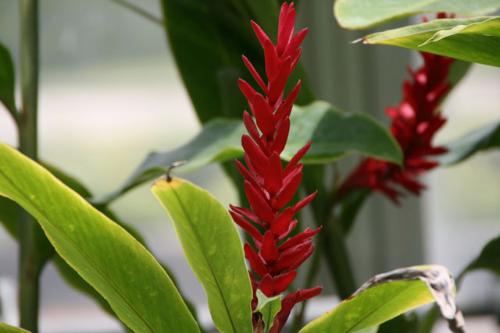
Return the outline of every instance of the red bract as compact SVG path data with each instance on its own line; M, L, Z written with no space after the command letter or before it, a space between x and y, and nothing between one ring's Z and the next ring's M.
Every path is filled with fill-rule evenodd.
M251 269L250 275L255 295L257 288L269 297L276 296L286 291L297 275L296 269L313 253L314 246L311 239L319 230L308 229L292 237L288 237L297 225L295 215L314 198L315 192L292 206L288 206L301 184L303 166L300 161L310 147L310 143L303 147L287 165L283 166L280 156L285 146L290 128L290 115L293 104L300 90L300 80L286 97L285 86L301 55L301 44L307 33L307 28L294 34L295 13L294 4L283 3L280 13L277 42L275 45L258 24L252 21L252 27L265 53L265 81L249 60L243 55L243 61L259 87L261 92L256 91L250 84L240 78L238 84L248 102L251 113L244 111L243 120L249 135L243 135L242 140L246 165L236 160L237 168L245 180L244 190L251 208L231 206L230 213L234 220L252 239L254 245L245 244L245 255ZM272 332L279 332L285 323L293 306L297 303L321 293L321 286L289 294L283 298L281 311L277 315L272 327ZM253 305L254 311L257 302L254 296Z
M418 196L425 187L417 178L423 173L435 168L438 164L429 157L444 153L446 148L432 145L433 137L447 120L439 111L440 103L450 90L451 84L448 80L448 75L453 59L427 53L421 53L424 61L423 65L417 71L409 70L412 79L404 82L403 87L403 99L397 107L390 107L386 109L386 113L391 119L391 132L402 149L404 157L402 168L395 164L370 158L365 160L353 171L340 188L339 195L344 196L349 190L357 188L366 188L383 193L397 204L402 194L398 186Z

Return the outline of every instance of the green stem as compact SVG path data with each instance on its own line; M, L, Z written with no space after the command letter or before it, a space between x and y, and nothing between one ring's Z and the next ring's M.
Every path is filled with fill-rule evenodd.
M164 22L162 18L157 17L140 7L134 4L124 0L110 0L113 2L124 7L125 8L145 18L158 25L163 26Z
M22 0L20 10L21 16L20 20L21 26L21 63L22 106L19 117L19 149L26 155L34 160L38 160L37 133L37 109L38 87L39 58L38 31L38 0ZM34 333L38 333L39 287L39 280L41 268L41 259L37 247L37 224L30 215L22 210L19 221L20 254L19 277L19 296L20 326Z

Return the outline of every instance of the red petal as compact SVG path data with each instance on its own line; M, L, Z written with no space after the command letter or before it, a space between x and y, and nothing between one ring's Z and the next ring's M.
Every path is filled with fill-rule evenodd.
M286 15L284 15L282 20L279 21L278 38L278 54L281 55L288 45L290 41L293 34L295 21L296 12L292 6L286 9L282 7L282 10L286 11Z
M296 166L299 162L305 155L310 148L311 147L311 143L310 141L296 153L289 162L284 171L285 175L288 175Z
M294 212L295 213L296 213L306 206L312 201L313 201L317 194L317 190L316 192L314 192L309 195L295 204L293 208Z
M248 112L244 110L243 117L244 124L248 132L253 139L254 141L259 142L260 140L260 136L257 128L252 118Z
M269 158L269 166L267 169L267 173L264 175L265 183L264 183L267 190L271 195L276 193L282 185L282 168L281 161L279 155L274 151Z
M289 208L287 208L273 221L271 225L271 229L274 234L278 236L280 236L288 230L289 225L291 222L294 214L293 209Z
M252 238L260 243L262 243L262 236L258 230L257 228L256 228L241 215L235 212L235 211L231 211L229 212L233 219L235 223L236 223L252 237Z
M297 276L297 272L295 271L291 271L277 276L273 278L273 293L276 295L281 293L286 290L296 277Z
M313 229L308 228L302 232L295 236L289 239L284 243L280 246L279 250L282 252L286 251L286 250L302 243L309 240L315 235L323 228L320 227L318 228L313 230Z
M276 240L273 235L272 232L268 231L269 232L266 232L263 238L262 245L260 252L261 255L264 260L269 263L270 262L274 262L279 256L280 255L277 249L276 242Z
M244 247L245 256L249 263L253 271L260 275L261 276L263 276L267 274L267 268L264 261L263 260L255 251L249 244L245 244Z
M298 168L284 179L282 187L273 199L271 205L276 209L280 209L284 206L290 201L292 200L298 189L300 185L302 178L302 171L303 167L301 164Z
M259 284L259 287L258 287L267 297L271 297L275 296L274 291L274 285L273 280L270 274L266 274L262 279Z
M268 166L268 159L262 151L260 147L247 135L242 135L242 145L244 150L252 164L252 165L261 175Z
M266 42L271 42L270 38L267 35L264 31L256 22L252 20L251 23L252 28L258 39L260 44L263 46L264 46Z
M274 122L273 111L262 95L256 94L254 97L253 101L250 106L256 120L256 122L259 128L265 136L269 136L273 133L275 129Z
M291 112L294 103L300 91L301 87L301 81L299 80L290 93L280 105L275 114L275 118L277 121L284 118L289 116Z
M272 210L265 199L262 195L259 190L257 190L249 181L245 181L244 187L245 193L252 208L260 220L269 224L274 218L274 215Z
M263 91L267 93L267 88L259 73L257 71L253 65L246 56L243 55L242 58L244 64L249 71L252 76Z
M271 146L271 149L279 154L284 150L288 137L290 129L290 121L288 117L287 117L280 121L280 122L276 131L276 133Z

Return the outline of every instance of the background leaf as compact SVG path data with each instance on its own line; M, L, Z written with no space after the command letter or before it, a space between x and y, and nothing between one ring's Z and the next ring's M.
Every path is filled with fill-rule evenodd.
M488 243L483 249L478 257L466 268L466 272L481 269L486 269L500 276L500 236L499 236Z
M450 12L462 16L472 16L492 13L500 8L500 0L395 0L336 0L334 9L335 15L340 25L345 28L350 29L364 29L413 15L424 13Z
M252 312L251 308L252 292L249 276L245 264L242 246L236 229L226 209L211 195L206 191L186 181L177 178L170 181L160 180L155 183L153 191L170 216L187 258L192 269L203 286L207 295L209 308L216 327L223 333L252 333Z
M199 330L197 325L167 274L150 253L126 231L94 208L72 190L67 187L42 167L3 143L0 147L0 195L8 197L18 203L37 219L58 253L90 284L108 301L113 310L124 323L136 332L195 332Z
M445 154L438 157L438 161L442 164L449 165L455 164L461 162L478 153L489 149L500 148L500 121L493 124L489 124L473 131L447 145L448 152Z
M0 101L15 118L17 117L17 112L15 102L15 74L13 61L11 56L8 50L0 43Z
M217 1L195 0L162 0L162 4L168 39L182 78L193 103L198 116L202 123L219 117L240 118L242 112L246 107L246 103L236 84L239 77L252 81L240 58L244 54L255 63L258 70L263 73L263 58L262 50L250 26L250 19L256 20L273 37L277 31L278 9L278 1L260 0L223 0ZM312 95L305 83L298 100L299 104L307 103L312 101ZM300 67L289 81L296 83L298 77L304 78L304 71Z
M429 22L386 31L369 35L363 38L364 43L369 44L379 44L390 45L413 49L450 57L461 60L495 66L500 66L500 59L498 55L500 52L500 17L479 17L470 19L440 19Z
M456 314L453 291L453 284L446 269L440 266L422 266L396 270L376 276L363 285L354 295L340 303L334 310L314 320L303 328L300 333L324 332L333 333L342 333L355 332L375 327L401 314L436 300L441 304L444 295L452 300L450 308L442 310L444 315L450 316L449 311L453 312L452 317ZM432 289L438 285L447 286L436 297L436 290Z
M366 114L352 114L340 112L324 102L316 102L305 107L296 107L292 113L290 134L288 142L282 156L285 160L290 159L295 153L299 149L311 139L313 143L312 148L302 161L306 164L327 163L353 153L374 157L396 163L400 163L402 155L399 145L395 142L390 133L374 120ZM95 201L101 204L108 203L127 191L164 173L166 168L176 161L185 160L189 163L175 169L179 172L189 172L211 163L229 161L243 156L240 140L244 130L240 121L219 119L208 123L196 137L186 144L172 151L149 154L146 158L128 179L118 189L104 197Z

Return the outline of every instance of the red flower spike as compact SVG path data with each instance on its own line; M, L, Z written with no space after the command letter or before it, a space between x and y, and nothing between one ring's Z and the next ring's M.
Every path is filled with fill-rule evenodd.
M340 198L346 195L349 191L359 188L365 188L381 192L398 205L403 194L400 188L418 196L426 187L419 180L419 176L439 165L429 157L447 152L444 147L437 147L432 144L433 138L446 121L439 108L440 103L449 92L452 86L448 78L450 68L454 60L446 57L421 52L424 62L421 67L415 70L409 70L411 78L403 83L403 98L398 107L390 107L385 110L387 115L391 118L391 132L402 149L404 158L402 167L391 163L370 158L365 160L348 176L339 189L338 194ZM452 17L441 13L436 16L441 18Z
M255 310L257 301L255 295L257 288L270 298L285 292L297 275L296 268L310 256L314 249L312 238L320 229L313 230L309 229L292 237L288 237L298 224L294 218L295 214L314 199L317 193L312 193L292 206L287 206L298 191L302 178L303 166L300 162L311 146L310 142L298 151L286 167L281 164L280 155L285 147L290 130L290 116L293 104L299 93L301 86L300 79L288 95L285 90L289 77L297 64L301 55L300 46L307 33L307 28L294 34L295 12L293 3L283 3L280 12L277 41L275 45L265 32L253 21L251 25L264 52L265 66L265 76L258 72L249 59L243 56L243 62L263 93L258 92L249 83L241 79L237 83L248 102L251 113L244 112L243 117L244 123L249 135L242 135L242 145L245 152L244 159L246 166L241 162L236 162L236 166L245 180L244 188L251 209L230 206L231 217L253 240L259 251L257 252L250 244L245 244L245 256L251 269L250 275L254 296L251 307ZM320 293L321 287L307 290L300 290L283 298L282 310L272 326L273 332L277 333L283 326L294 304Z

